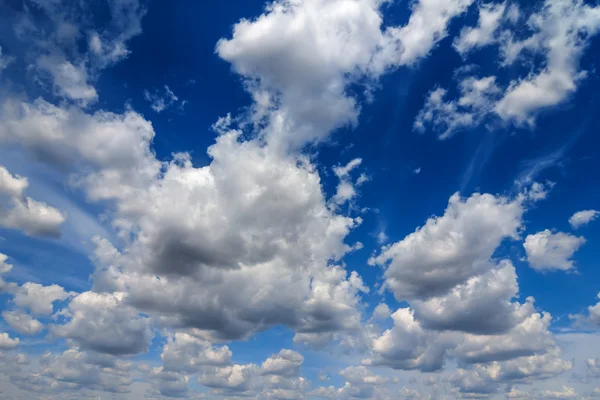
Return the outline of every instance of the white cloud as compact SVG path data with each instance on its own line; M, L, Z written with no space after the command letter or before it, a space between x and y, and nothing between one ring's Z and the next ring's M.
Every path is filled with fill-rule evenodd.
M382 51L384 58L389 58L395 63L401 65L409 65L428 55L435 45L447 36L447 25L451 19L465 12L472 3L472 0L422 0L413 4L411 16L406 26L389 28L386 33L390 42Z
M573 229L577 229L581 227L586 225L596 219L600 214L600 212L596 210L582 210L572 215L569 219L570 224Z
M12 270L13 266L5 261L9 258L4 254L0 253L0 275L7 273Z
M175 104L180 100L166 84L164 87L164 93L162 94L157 91L151 93L147 90L144 91L144 96L145 100L149 102L151 107L156 113L160 113Z
M72 296L72 293L68 293L60 286L55 284L47 286L31 282L27 282L22 285L15 287L10 290L14 297L13 302L17 307L29 309L33 314L42 315L48 315L53 313L53 302L65 300Z
M447 90L440 88L433 89L428 95L424 106L415 119L414 130L423 131L427 125L431 125L439 134L440 139L446 139L453 135L456 131L478 125L493 108L495 100L501 92L496 84L494 75L478 79L469 76L459 83L460 96L457 101L445 101Z
M526 50L536 54L542 54L547 60L537 73L532 73L524 79L514 80L509 86L503 97L496 105L495 112L504 120L513 121L517 124L533 124L536 112L560 104L576 91L578 84L585 76L585 71L579 71L579 61L590 37L596 34L600 28L600 8L590 6L579 0L546 0L542 9L529 17L528 26L534 33L526 39L514 41L512 34L508 35L504 45L505 58L508 63L515 60Z
M539 271L559 270L566 271L571 270L575 268L572 258L575 252L586 242L585 238L574 236L563 232L553 233L549 230L545 230L535 234L527 236L524 243L528 261L531 267Z
M571 387L564 385L563 385L561 391L556 391L546 390L542 392L542 396L545 398L554 399L563 399L574 398L578 397L578 393Z
M422 110L415 121L415 129L423 130L428 123L441 132L441 137L448 137L453 131L480 125L489 117L498 117L505 122L533 127L538 114L542 111L561 104L571 96L587 75L585 71L579 70L579 62L590 38L598 33L600 26L600 8L585 4L582 0L546 0L543 4L529 16L527 27L531 32L528 37L517 39L519 26L511 27L520 17L515 7L510 8L506 14L506 23L498 26L502 16L503 4L485 6L488 19L484 28L482 19L478 28L466 28L454 44L458 51L464 54L474 46L482 46L494 43L500 44L500 54L504 67L519 61L527 65L534 65L534 70L529 75L511 80L505 88L500 89L496 84L487 91L480 92L480 102L472 104L460 104L464 97L464 86L490 79L494 82L496 78L492 76L482 78L468 77L463 79L459 85L461 96L459 100L449 101L444 100L447 91L439 87L431 91ZM538 64L541 55L543 61Z
M19 345L20 340L17 338L12 338L6 333L2 332L1 334L0 332L0 349L3 350L11 350L15 348Z
M85 64L78 65L74 65L70 62L60 57L54 56L43 56L37 59L37 68L50 74L54 87L58 95L63 96L76 101L85 106L97 100L98 96L95 88L88 83L88 78Z
M266 375L274 375L288 377L298 376L300 372L300 368L304 361L304 357L300 354L292 350L284 349L277 354L271 356L264 361L261 367L262 369L262 373Z
M356 187L367 181L369 179L364 174L359 176L356 182L353 182L350 176L351 171L360 166L363 159L357 158L352 160L346 166L337 166L333 168L335 175L339 178L340 182L337 186L335 195L330 199L337 205L343 205L344 203L352 201L353 198L357 196Z
M153 336L150 319L139 314L137 310L126 304L126 295L122 293L105 294L89 292L84 292L72 299L68 306L67 321L61 325L54 325L51 330L56 336L72 339L84 348L102 353L117 355L135 354L143 351L147 351Z
M192 372L197 371L200 367L208 365L225 365L230 363L232 354L227 346L215 347L209 342L186 333L181 332L177 332L172 336L168 337L167 342L164 346L161 356L165 370L179 372Z
M430 218L425 224L399 242L383 247L382 252L370 260L371 264L387 265L385 272L386 287L390 289L398 300L429 297L443 295L456 285L466 282L471 277L492 268L489 261L493 253L503 240L508 238L517 239L524 211L523 196L512 199L506 197L475 193L467 199L462 199L457 192L451 198L443 216Z
M477 27L471 27L462 29L459 37L455 39L453 44L455 49L462 55L464 55L473 49L492 43L496 40L495 34L500 24L506 8L506 3L492 3L488 4L482 4L479 8L479 19Z
M431 298L424 301L415 301L411 302L422 324L429 329L444 330L453 330L480 334L503 333L517 325L534 312L533 305L529 302L522 305L518 303L511 303L511 299L517 296L518 292L517 277L515 269L509 261L504 260L497 268L481 275L470 278L466 283L457 285L446 295Z
M8 228L20 230L29 235L34 236L43 236L56 237L60 236L60 227L66 218L60 211L42 202L37 201L24 195L24 191L29 185L27 178L12 175L6 168L0 165L0 225Z
M15 330L22 334L29 335L34 335L40 332L44 329L43 325L37 320L33 318L29 315L21 311L3 311L2 314L2 318Z
M267 127L262 133L273 147L298 149L307 143L322 141L335 129L356 123L359 111L356 99L346 92L346 87L366 77L375 80L389 68L411 64L428 55L434 45L446 35L446 27L451 19L465 11L473 0L423 0L414 5L408 24L403 27L388 27L382 31L382 18L379 8L384 2L377 0L304 0L295 2L275 1L268 6L266 12L254 20L243 20L235 25L232 39L220 39L216 49L220 57L232 63L234 70L248 80L247 87L255 101L253 118L255 123L266 120Z

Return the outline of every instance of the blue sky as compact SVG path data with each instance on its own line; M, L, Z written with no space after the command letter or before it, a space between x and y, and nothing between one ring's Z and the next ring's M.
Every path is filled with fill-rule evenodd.
M522 2L335 0L180 2L105 0L89 3L67 0L0 1L0 381L0 399L144 399L195 398L315 399L600 398L600 273L597 269L597 244L600 239L599 115L600 6L593 2L573 0Z

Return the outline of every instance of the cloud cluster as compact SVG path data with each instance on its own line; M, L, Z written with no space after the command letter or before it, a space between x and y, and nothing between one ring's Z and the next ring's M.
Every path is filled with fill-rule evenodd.
M488 45L498 45L502 66L535 64L534 71L525 76L511 80L500 90L495 76L482 77L468 76L463 78L459 85L461 95L458 100L445 100L446 90L439 88L432 90L415 122L415 129L423 130L429 125L445 139L458 130L478 125L492 117L513 125L533 127L537 116L540 112L564 102L574 93L587 75L586 71L579 70L579 62L590 38L598 33L600 22L598 8L579 0L560 1L556 0L547 0L529 15L526 25L531 34L524 37L518 30L520 26L514 23L524 18L515 4L507 8L505 3L481 5L478 27L464 28L454 45L457 51L464 57L476 49ZM479 102L469 102L466 90L478 83Z

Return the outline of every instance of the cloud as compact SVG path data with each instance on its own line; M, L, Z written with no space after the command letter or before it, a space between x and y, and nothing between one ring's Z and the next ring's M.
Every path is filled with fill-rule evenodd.
M517 239L525 209L522 195L512 200L507 197L476 193L464 200L456 192L449 200L448 206L443 216L430 218L424 225L400 241L382 248L382 252L369 260L370 264L386 265L384 276L387 288L392 291L398 300L418 298L424 299L445 294L453 287L466 281L472 277L491 268L489 261L495 250L504 239Z
M542 396L545 398L554 399L563 399L574 398L578 397L578 393L571 387L564 385L563 385L561 391L556 391L546 390L542 392Z
M225 365L230 363L232 354L227 346L215 347L209 342L186 333L181 332L177 332L172 336L168 337L167 342L164 346L161 356L165 370L177 372L192 372L196 371L203 366Z
M546 57L545 65L536 73L532 73L524 79L512 81L503 97L495 107L495 112L504 120L513 121L517 124L533 124L535 114L539 111L560 104L570 95L576 91L578 84L587 74L583 71L579 71L579 61L590 37L598 33L600 22L598 7L592 7L579 0L562 1L558 0L546 0L541 10L531 15L528 22L529 27L533 30L533 34L526 39L514 41L512 34L508 34L508 38L503 47L506 63L514 61L526 50Z
M0 46L0 74L5 69L13 62L14 62L14 57L4 55L3 52L2 46Z
M59 301L66 300L74 294L65 291L61 286L55 284L47 286L31 282L27 282L20 286L12 286L8 291L14 296L12 300L15 306L30 310L31 313L38 315L49 315L53 313L53 303Z
M37 320L33 318L29 315L21 311L3 311L2 314L2 318L15 330L22 334L29 335L34 335L40 332L44 329L43 325Z
M144 91L144 96L145 100L149 102L151 107L156 113L160 113L175 104L180 100L166 84L164 87L164 94L161 94L157 91L151 93L147 90Z
M85 106L97 100L98 96L96 89L88 83L88 75L84 64L74 65L70 62L58 56L43 56L37 59L37 68L50 74L54 87L58 95L74 100Z
M345 88L364 79L374 80L389 69L404 65L409 65L428 55L435 44L445 36L449 21L466 10L472 0L426 1L416 3L406 26L382 28L382 19L379 8L383 2L376 0L334 0L305 0L293 2L275 1L268 6L265 13L253 20L243 20L235 24L232 39L221 39L216 46L217 55L232 64L235 71L248 80L246 86L255 101L253 119L254 123L265 122L267 127L261 132L274 148L297 149L306 144L325 140L333 130L357 123L359 108L357 101Z
M360 166L363 159L357 158L352 160L346 166L337 166L333 168L335 175L339 178L340 182L337 186L335 195L331 199L336 205L342 205L347 202L351 202L353 198L357 196L356 187L369 180L364 174L360 175L356 182L352 182L350 175L351 171Z
M415 301L411 302L422 324L429 329L444 330L452 330L478 334L502 333L511 329L534 312L533 306L528 302L522 305L518 303L511 303L511 299L517 296L518 292L517 277L515 269L510 261L504 260L497 268L478 276L470 278L466 283L457 285L446 295L431 298L424 301Z
M0 349L5 350L11 350L17 347L18 346L20 341L19 338L12 338L6 333L2 332L1 334L0 332Z
M436 88L431 91L415 121L414 128L423 131L428 124L438 131L442 138L447 138L456 130L478 126L490 118L498 118L504 122L516 125L533 127L537 116L540 112L563 103L575 92L587 75L586 71L579 70L579 61L592 36L596 35L600 27L598 8L586 4L580 0L545 0L544 4L529 15L527 27L532 33L524 38L512 25L520 18L515 5L504 14L505 4L484 5L480 11L479 27L464 29L454 44L457 51L464 55L473 48L497 43L500 49L501 65L506 66L518 63L535 65L534 71L525 76L513 79L503 88L496 85L496 76L478 77L470 76L462 79L459 85L460 96L458 100L448 101L444 99L447 93L446 89ZM476 103L465 102L465 91L469 89L479 97ZM480 85L480 89L474 89L473 83ZM494 85L483 85L490 80ZM538 64L540 57L543 61Z
M0 253L0 275L3 274L7 273L12 270L13 266L5 261L9 258L4 254Z
M586 242L585 238L575 236L561 232L553 233L549 230L545 230L535 234L526 236L524 246L529 264L534 269L540 271L548 271L557 270L568 271L575 268L574 263L571 259L576 251Z
M577 229L581 227L586 225L596 219L600 214L600 212L595 210L582 210L572 215L569 219L570 224L573 229Z
M415 130L423 132L427 125L431 125L439 134L440 139L446 139L452 136L456 131L478 125L494 106L494 100L501 92L493 75L479 79L468 76L459 83L460 98L455 101L445 101L447 91L442 88L436 88L429 93L424 106L418 113L413 126Z
M20 230L28 235L35 236L56 237L60 236L60 227L67 217L58 210L42 202L37 201L24 195L24 191L29 185L27 178L12 175L6 168L0 165L0 225L8 228Z
M506 9L506 3L491 3L489 4L482 4L479 8L479 18L478 25L475 27L462 28L459 38L454 39L453 46L462 56L474 49L490 44L496 40L495 34L500 25Z
M51 326L51 330L57 336L74 340L83 348L107 354L120 355L134 354L148 350L153 334L151 328L151 320L139 314L137 310L125 303L126 295L122 293L113 293L107 294L88 292L84 292L73 298L69 304L66 316L67 320L64 324ZM106 332L112 332L108 336Z

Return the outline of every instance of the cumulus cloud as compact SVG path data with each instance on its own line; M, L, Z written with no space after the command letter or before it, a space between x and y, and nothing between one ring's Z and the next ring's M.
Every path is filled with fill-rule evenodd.
M14 296L12 301L16 307L30 310L33 314L42 315L48 315L53 313L54 302L65 300L74 294L65 291L61 286L55 284L47 286L31 282L27 282L22 285L18 286L17 285L11 286L7 290Z
M573 229L577 229L586 225L596 219L600 214L600 212L595 210L582 210L572 215L569 219L570 224Z
M254 20L243 20L234 26L233 38L220 40L216 49L220 57L230 62L236 72L248 79L247 86L255 101L254 120L267 120L268 127L263 133L274 147L297 148L307 143L324 140L332 130L356 123L359 109L356 99L346 92L346 87L364 77L375 79L389 68L411 64L428 55L431 50L445 35L449 21L466 10L473 0L423 1L415 3L407 26L382 28L382 20L379 8L383 2L376 0L349 1L304 0L293 2L275 1L268 6L266 12Z
M13 175L4 167L0 165L0 225L8 228L20 230L29 235L34 236L41 236L56 237L60 236L60 227L67 217L58 210L42 202L37 201L24 195L24 192L29 185L27 178Z
M0 349L5 350L11 350L17 347L18 346L20 341L19 338L12 338L6 333L2 332L1 334L0 332Z
M385 266L386 287L390 289L398 300L417 298L424 299L445 294L453 287L466 281L470 278L490 269L489 261L495 250L504 239L517 239L525 207L523 195L511 200L507 197L476 193L464 200L457 192L451 198L443 216L429 218L425 224L399 242L383 247L381 254L370 259L370 263Z
M540 271L546 271L557 270L568 271L576 268L572 259L575 252L586 242L585 238L561 232L553 233L549 230L545 230L535 234L526 236L524 246L529 264L534 269Z
M579 62L583 52L589 42L589 38L597 33L600 28L600 17L599 8L590 6L579 0L560 1L556 0L546 0L542 9L529 17L528 26L534 31L531 36L522 40L514 40L512 35L508 33L503 49L507 63L518 59L525 50L544 56L546 61L537 73L532 73L524 79L512 81L506 92L495 107L495 112L504 120L513 121L518 124L533 124L535 115L539 111L561 103L576 91L578 85L586 75L585 71L579 71Z
M179 372L192 372L197 371L200 367L208 365L225 365L230 363L232 354L227 346L216 347L207 341L182 332L177 332L172 336L168 337L167 342L164 346L161 356L165 370Z
M12 270L13 266L5 261L9 258L4 254L0 253L0 275L3 274L7 273Z
M479 19L477 27L462 28L459 38L454 39L453 46L462 56L463 55L475 48L484 46L492 43L495 39L495 34L500 25L501 21L506 9L506 3L492 3L488 4L482 4L479 8Z
M454 44L456 49L465 56L472 48L499 43L502 64L506 66L517 62L536 65L535 70L528 75L511 80L505 88L497 87L495 76L479 78L472 76L461 78L459 85L460 96L458 100L445 100L447 89L437 88L431 91L415 121L415 128L422 131L430 124L444 138L450 136L454 131L479 125L491 117L520 126L534 126L537 115L542 111L562 103L570 97L587 75L586 71L579 70L579 62L590 38L598 33L600 22L598 9L580 0L561 1L557 0L547 0L529 16L527 26L532 34L524 37L517 31L518 26L511 27L520 17L515 5L507 9L504 4L483 5L481 9L479 25L475 28L465 28ZM465 88L472 87L474 82L479 84L479 101L475 103L463 103ZM537 65L540 57L544 60Z
M455 286L448 294L423 301L416 300L411 303L423 325L429 329L444 330L453 330L481 334L501 333L511 329L534 312L532 304L528 302L522 305L510 302L518 293L517 277L515 269L509 261L504 260L497 268L481 275L470 278L466 283Z
M22 334L29 335L34 335L42 331L44 327L41 322L33 318L29 315L21 311L3 311L2 314L2 318L15 330Z
M150 319L139 314L137 310L125 304L126 295L122 293L105 294L89 292L84 292L72 299L68 306L67 321L61 325L52 326L52 332L58 336L74 340L83 348L113 355L122 355L133 354L148 350L151 340L153 336Z

